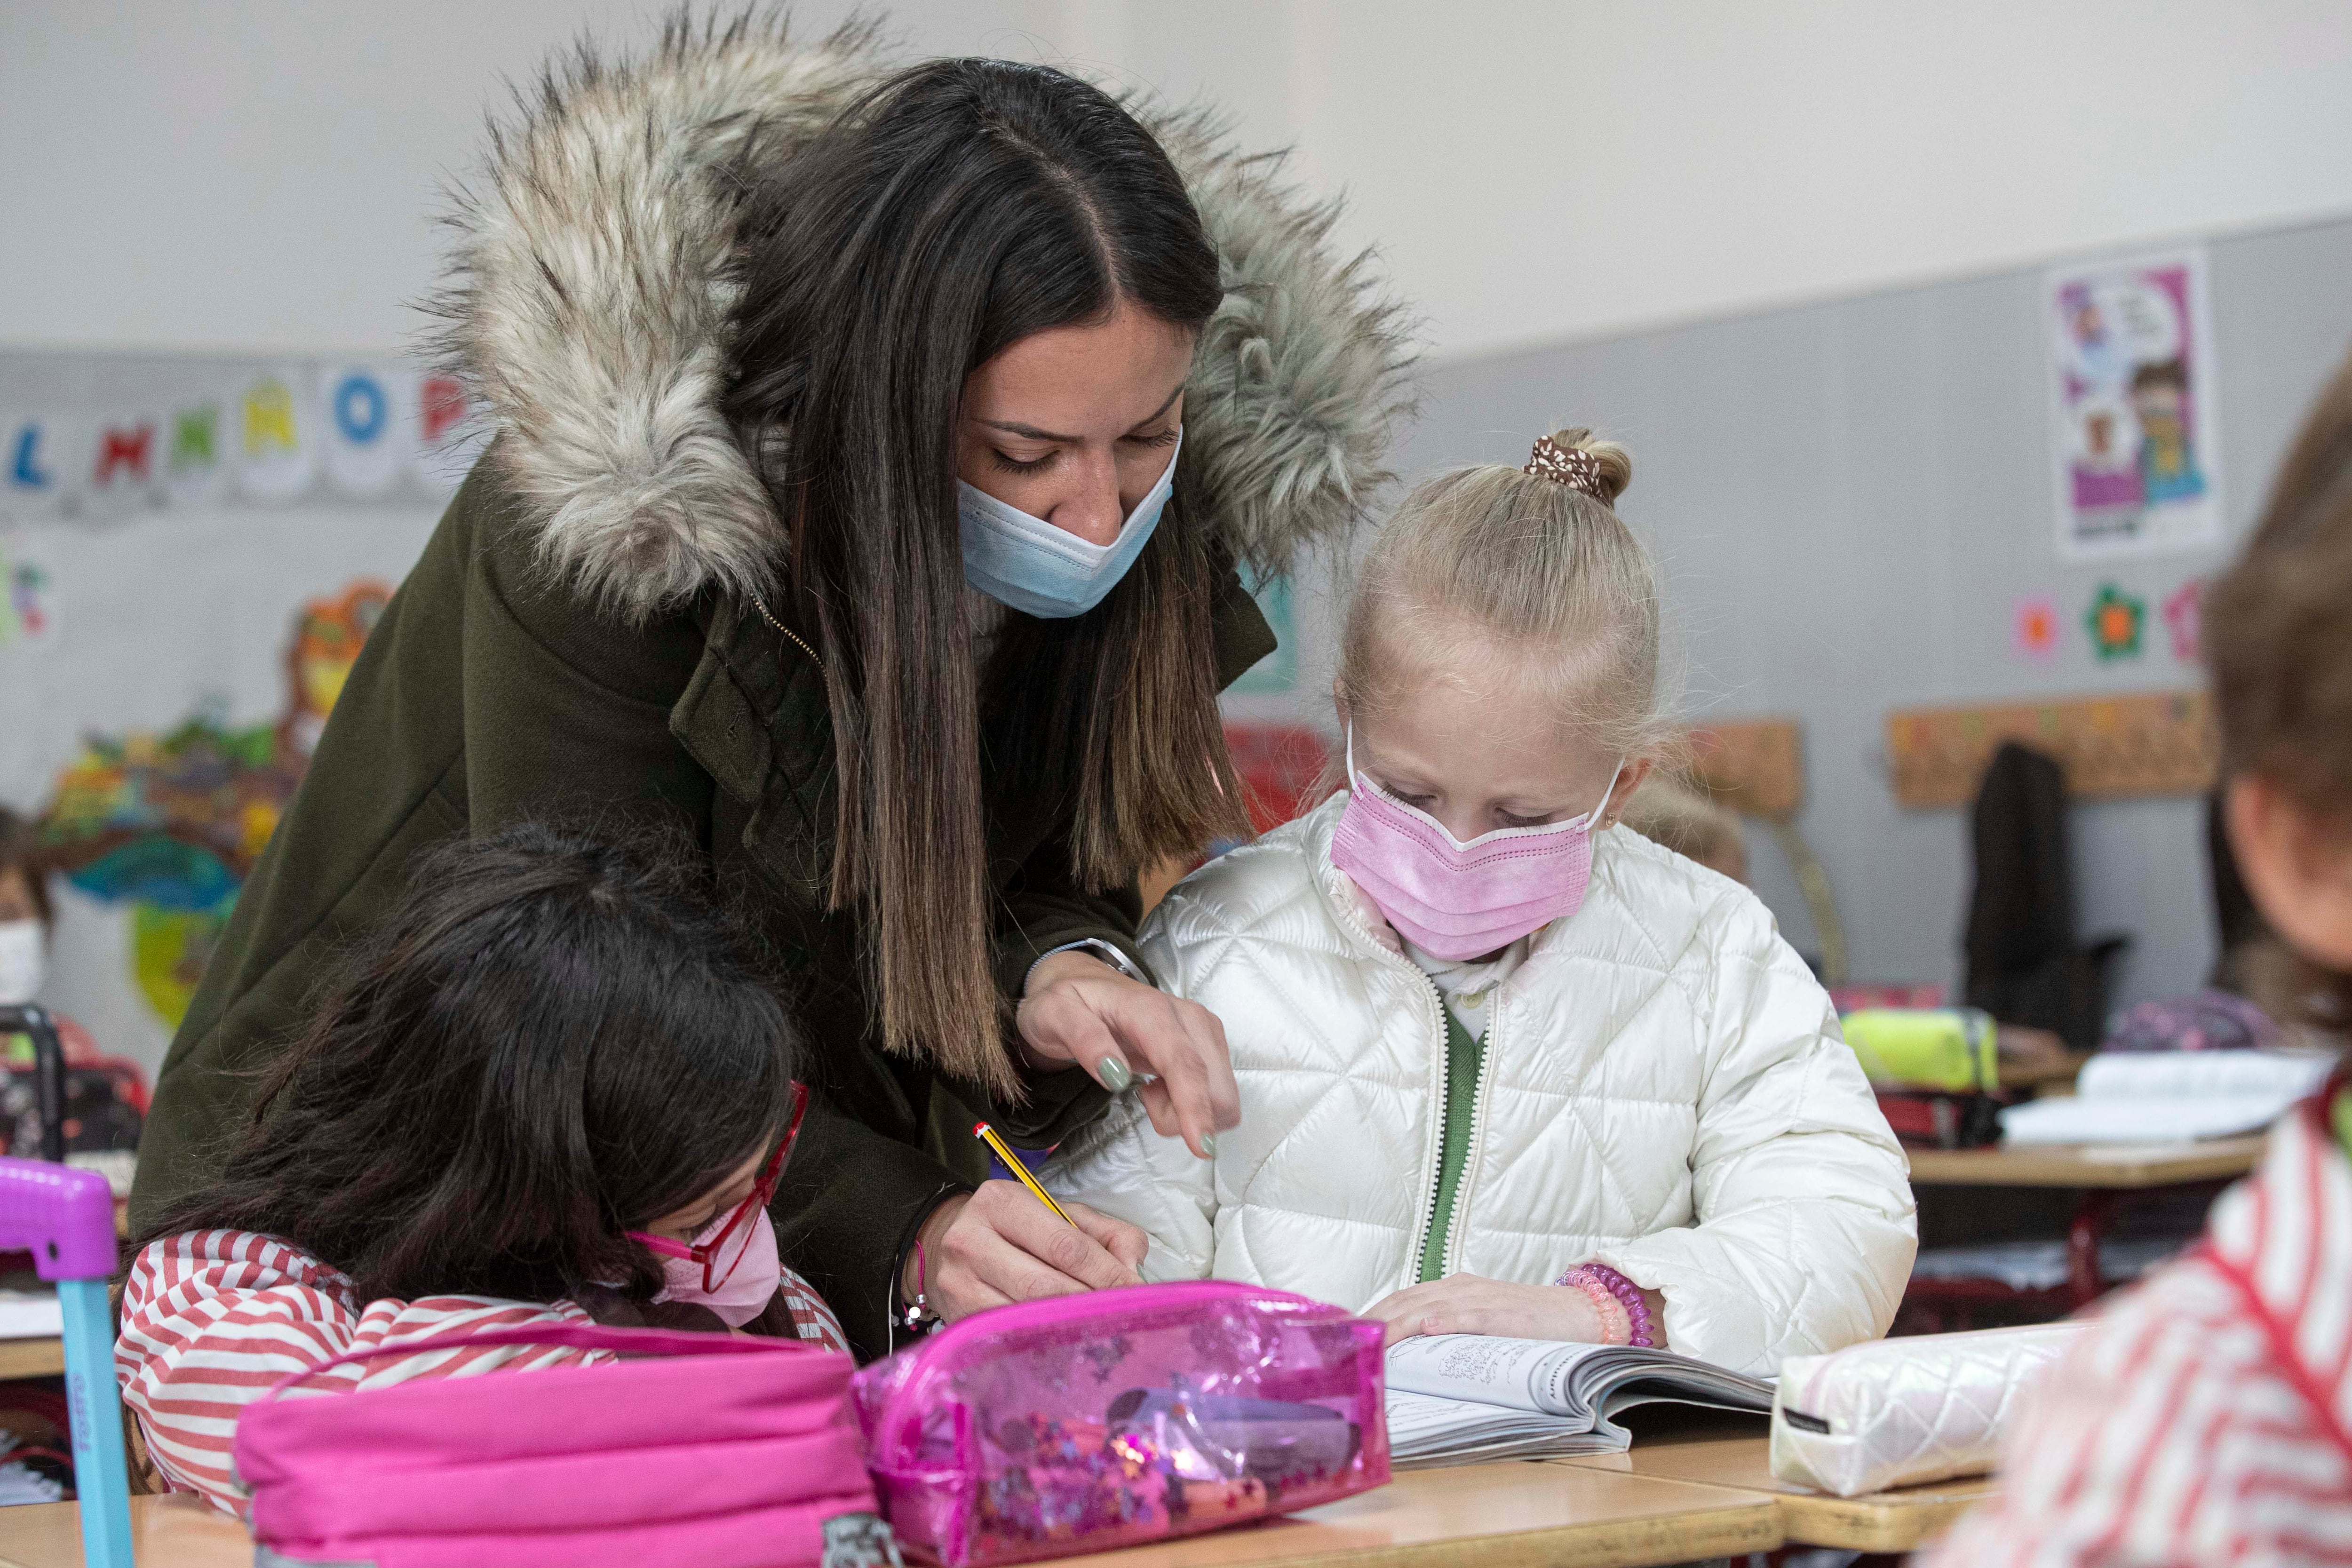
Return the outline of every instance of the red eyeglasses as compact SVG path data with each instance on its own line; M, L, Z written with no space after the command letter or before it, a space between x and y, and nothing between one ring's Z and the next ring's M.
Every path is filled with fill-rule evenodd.
M779 1184L781 1174L795 1142L806 1110L809 1092L804 1083L793 1082L793 1106L782 1141L759 1173L747 1197L731 1211L716 1236L707 1242L692 1244L634 1230L625 1234L659 1256L698 1262L702 1269L702 1290L709 1295L729 1280L748 1251L752 1216L762 1215Z

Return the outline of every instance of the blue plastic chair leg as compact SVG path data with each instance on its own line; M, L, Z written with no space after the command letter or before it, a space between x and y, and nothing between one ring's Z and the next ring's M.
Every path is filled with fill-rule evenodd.
M73 1456L86 1565L89 1568L134 1568L121 1403L114 1373L113 1330L107 1284L103 1279L61 1279L57 1284L62 1310L67 1387L73 1437Z

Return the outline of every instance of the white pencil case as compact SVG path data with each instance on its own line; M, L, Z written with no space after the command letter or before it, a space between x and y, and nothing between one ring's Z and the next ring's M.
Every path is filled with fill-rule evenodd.
M1829 1354L1789 1359L1780 1371L1770 1428L1770 1467L1775 1478L1846 1498L1937 1479L1986 1473L1991 1468L2021 1391L2035 1374L2088 1326L2084 1322L1864 1342Z

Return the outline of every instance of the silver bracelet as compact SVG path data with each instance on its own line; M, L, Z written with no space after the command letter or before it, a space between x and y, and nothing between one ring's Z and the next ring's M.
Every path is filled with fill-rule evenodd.
M1024 994L1037 966L1056 954L1076 951L1085 951L1097 957L1125 976L1142 984L1152 984L1150 977L1125 953L1113 944L1097 938L1086 938L1059 945L1042 953L1024 976Z

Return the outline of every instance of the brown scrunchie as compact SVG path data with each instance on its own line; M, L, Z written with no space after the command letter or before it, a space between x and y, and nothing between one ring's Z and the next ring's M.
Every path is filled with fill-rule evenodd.
M1607 506L1611 501L1602 481L1599 461L1591 452L1579 448L1562 447L1549 437L1537 438L1528 462L1523 467L1522 472L1559 483L1585 494Z

